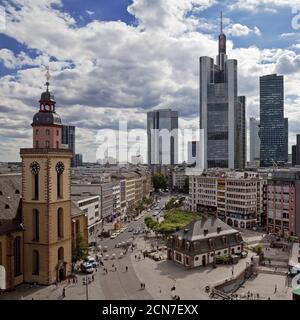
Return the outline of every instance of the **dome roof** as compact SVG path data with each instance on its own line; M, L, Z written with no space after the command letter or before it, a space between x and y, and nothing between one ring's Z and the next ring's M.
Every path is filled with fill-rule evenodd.
M55 102L54 98L54 94L47 90L48 91L43 92L41 95L40 103L41 102Z
M40 111L36 113L33 118L33 122L32 125L60 125L62 124L60 116L55 112Z

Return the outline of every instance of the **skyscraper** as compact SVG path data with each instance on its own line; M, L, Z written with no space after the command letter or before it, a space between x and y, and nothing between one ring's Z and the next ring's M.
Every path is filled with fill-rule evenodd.
M271 166L275 163L284 163L288 161L288 119L284 117L284 80L283 76L277 76L277 74L273 74L260 77L260 129L259 134L261 142L260 147L260 165L263 167Z
M295 165L300 165L300 134L297 134L296 137L296 145L293 145L292 148L292 163L293 167Z
M148 146L148 165L172 165L177 164L178 160L178 134L175 129L178 129L178 112L170 109L163 109L152 111L147 113L147 124Z
M72 150L73 158L71 164L73 168L75 164L75 126L67 125L62 125L62 139L61 143L69 146L67 147Z
M260 121L252 117L250 119L250 126L249 124L250 130L250 163L254 165L255 161L259 161L260 157L260 142L259 133Z
M200 128L202 132L204 155L204 168L220 167L225 168L244 168L245 164L245 97L237 97L237 60L227 59L226 48L226 37L223 32L222 17L221 15L221 32L219 36L219 53L217 57L217 65L214 64L214 59L209 57L200 57Z

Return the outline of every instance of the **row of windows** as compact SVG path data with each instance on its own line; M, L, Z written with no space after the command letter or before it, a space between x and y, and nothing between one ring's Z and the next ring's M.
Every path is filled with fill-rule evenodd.
M50 130L48 129L46 129L46 135L50 135ZM38 135L39 135L39 129L36 129L35 134ZM56 135L59 136L59 130L56 130Z
M33 200L39 200L39 173L35 173L37 174L32 174L32 178L33 184L32 188L33 196ZM63 198L63 173L57 173L57 198Z

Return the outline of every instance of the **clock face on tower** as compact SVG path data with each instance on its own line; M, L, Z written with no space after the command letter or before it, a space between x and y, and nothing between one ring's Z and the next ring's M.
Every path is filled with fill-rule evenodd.
M58 162L56 165L56 170L58 174L62 174L63 173L65 168L63 163L62 162Z
M35 161L31 163L30 166L31 172L36 175L37 174L38 174L40 170L40 166L38 162Z

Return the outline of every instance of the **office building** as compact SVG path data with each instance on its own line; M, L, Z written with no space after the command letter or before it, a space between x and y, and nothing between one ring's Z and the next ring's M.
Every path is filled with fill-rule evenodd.
M260 140L259 133L260 121L252 117L251 116L249 125L250 137L250 164L253 165L259 161L260 157Z
M83 165L83 155L81 154L75 154L74 163L74 167L82 167Z
M189 141L188 144L188 159L187 161L188 165L191 165L196 163L197 159L197 150L199 153L199 142L195 141Z
M178 160L178 134L175 129L178 129L178 112L170 109L163 109L152 111L147 113L147 125L148 147L148 164L152 166L155 165L161 166L162 165L172 165L177 164Z
M273 233L286 238L290 236L300 236L300 171L295 171L291 169L287 170L277 171L273 172L272 178L268 180L267 189L267 226L268 232Z
M284 77L273 74L260 77L260 128L259 132L260 140L260 167L266 167L286 163L288 160L288 119L284 117Z
M261 176L256 172L251 171L247 172L232 171L224 170L208 169L199 174L189 174L189 201L190 211L197 212L209 211L214 213L225 222L231 226L246 229L250 229L263 224L264 215L266 208L264 193L266 189L264 187L267 183L265 177Z
M292 148L292 164L293 166L298 165L300 165L300 135L298 135L300 134L296 135L296 145L293 145Z
M209 57L200 57L200 129L202 129L203 145L204 150L203 165L204 169L209 168L244 168L246 152L245 143L245 97L238 97L237 82L237 60L227 59L226 48L226 37L223 31L221 18L221 32L219 38L219 53L217 57L217 64L214 64L214 59Z
M66 125L62 125L62 139L61 143L68 146L69 149L72 150L72 155L73 155L71 163L71 166L74 167L75 161L75 126Z

